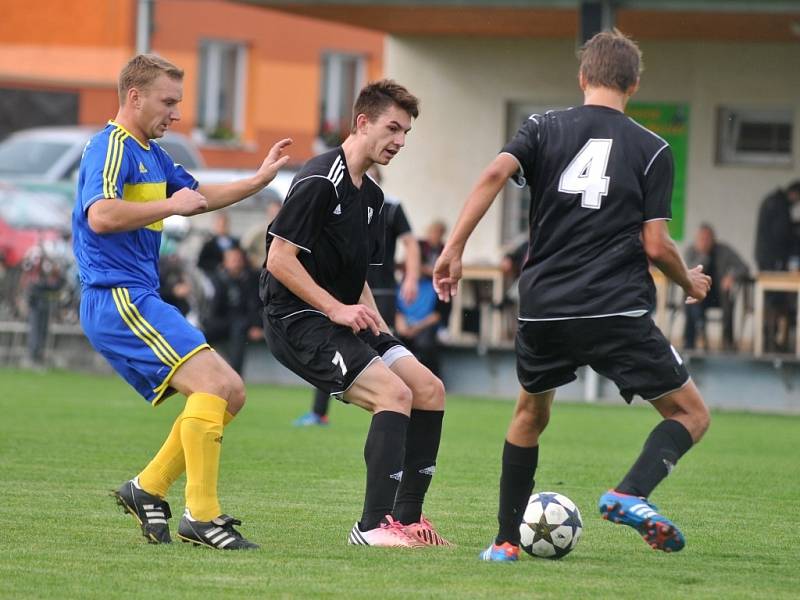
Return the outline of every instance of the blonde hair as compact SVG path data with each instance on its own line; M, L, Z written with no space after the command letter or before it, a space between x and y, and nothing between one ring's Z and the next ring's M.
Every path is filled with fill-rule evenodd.
M118 89L120 104L124 105L129 90L133 88L145 89L153 83L162 73L175 80L182 81L184 75L184 71L165 59L155 54L140 54L133 57L122 69L119 76Z

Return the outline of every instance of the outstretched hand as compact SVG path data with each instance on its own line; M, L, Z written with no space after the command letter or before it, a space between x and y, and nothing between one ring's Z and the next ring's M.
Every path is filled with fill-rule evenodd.
M451 299L457 292L458 281L462 278L462 266L461 255L447 248L446 247L435 264L433 271L433 286L440 300L449 303Z
M712 285L712 281L711 277L703 273L703 265L698 265L688 271L689 274L690 286L685 289L687 295L686 304L692 304L702 302L705 298Z
M294 141L290 138L284 138L272 146L258 170L257 174L264 182L265 186L274 179L278 171L289 161L290 157L283 154L284 149L291 145Z

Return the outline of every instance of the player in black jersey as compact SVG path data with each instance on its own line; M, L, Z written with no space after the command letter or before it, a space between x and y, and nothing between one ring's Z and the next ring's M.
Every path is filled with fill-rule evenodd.
M368 266L383 263L385 227L384 198L380 187L365 174L372 163L387 165L403 146L413 118L418 116L418 100L403 87L390 80L380 80L362 89L355 103L351 133L341 146L308 161L294 179L283 207L269 229L266 270L262 273L261 294L264 305L265 336L271 350L279 361L319 389L374 413L364 450L367 472L366 492L362 516L349 533L349 544L410 547L448 544L422 514L422 504L435 469L444 411L445 393L443 384L389 333L389 328L380 316L366 279Z
M398 240L403 246L405 255L402 284L400 288L400 295L406 303L411 304L417 297L420 268L420 252L419 245L411 230L407 217L399 201L388 195L384 199L385 243L383 264L370 266L367 273L367 282L373 295L379 314L393 332L397 308L397 291L395 252ZM310 411L302 415L294 421L294 425L300 427L329 425L328 411L331 399L327 391L315 389ZM381 180L380 171L374 164L367 174L380 186Z
M587 365L615 382L628 403L635 394L649 401L663 417L646 441L639 458L618 486L601 497L599 507L603 517L635 527L652 547L667 551L681 550L685 541L679 530L646 500L653 488L668 475L679 458L702 437L709 424L709 414L678 353L655 326L650 315L656 296L648 259L686 292L689 303L703 300L712 282L699 266L688 270L668 232L673 174L672 154L666 141L623 115L628 98L638 89L641 53L633 41L616 31L598 33L582 48L579 81L584 94L584 106L532 116L484 171L472 191L434 271L434 281L441 298L449 301L461 276L461 256L468 237L510 177L531 189L529 253L521 274L519 327L516 341L517 371L522 388L505 441L500 487L499 532L493 544L480 557L486 560L516 560L519 550L519 527L537 467L539 437L548 422L556 388L575 379L576 367Z

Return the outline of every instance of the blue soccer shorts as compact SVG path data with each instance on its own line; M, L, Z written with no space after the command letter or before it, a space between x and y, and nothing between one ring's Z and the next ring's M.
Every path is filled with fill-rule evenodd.
M209 347L202 332L190 324L175 307L163 301L155 291L143 288L103 288L89 287L83 289L80 307L81 324L86 335L93 346L130 385L149 402L154 406L176 391L168 385L175 371L192 356L198 352Z

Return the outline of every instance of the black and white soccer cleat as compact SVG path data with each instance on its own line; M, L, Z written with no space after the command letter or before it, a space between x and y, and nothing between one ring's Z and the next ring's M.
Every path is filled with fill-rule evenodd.
M116 498L118 504L134 517L140 525L144 537L151 543L155 544L170 543L171 539L168 523L168 519L172 516L168 502L159 497L150 494L139 487L137 477L126 482L117 490L112 492L112 496Z
M230 516L223 514L207 522L194 520L187 509L179 524L178 537L184 542L205 546L217 549L238 550L259 549L258 545L245 539L234 527L241 525L241 521Z

